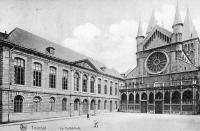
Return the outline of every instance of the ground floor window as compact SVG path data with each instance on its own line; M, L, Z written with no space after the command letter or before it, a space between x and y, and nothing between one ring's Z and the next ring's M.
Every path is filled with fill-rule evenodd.
M19 95L17 95L14 99L14 112L22 112L23 108L23 97Z

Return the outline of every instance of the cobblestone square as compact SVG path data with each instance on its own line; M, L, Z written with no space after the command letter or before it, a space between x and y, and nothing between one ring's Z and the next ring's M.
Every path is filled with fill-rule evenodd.
M71 131L69 130L78 131L199 131L200 127L200 116L196 115L197 116L189 115L185 115L153 114L146 114L124 113L120 113L117 112L113 113L101 114L94 116L90 116L90 119L87 119L86 116L76 117L71 118L59 119L58 120L54 119L42 122L34 121L34 123L30 122L23 122L23 125L25 125L27 131ZM0 126L0 131L20 131L20 124L22 123L14 123L6 125ZM94 120L98 121L98 127L94 128Z

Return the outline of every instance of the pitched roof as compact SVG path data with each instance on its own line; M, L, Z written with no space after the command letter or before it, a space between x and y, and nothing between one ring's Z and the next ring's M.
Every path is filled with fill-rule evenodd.
M61 59L65 60L69 62L73 62L81 60L87 59L98 69L99 69L103 66L105 66L105 65L98 61L93 59L93 58L85 56L85 55L78 53L70 49L52 42L40 37L29 32L19 28L15 28L14 30L10 32L7 38L7 42L8 41L21 46L24 47L36 50L37 51L44 53L46 53L46 48L48 47L52 47L55 49L55 53L54 56ZM100 72L102 73L116 77L121 78L122 78L120 74L114 70L112 69L108 70L102 71ZM116 73L113 73L114 72Z
M157 25L157 21L155 17L155 10L154 12L153 10L152 15L149 22L146 33L148 33L146 34L150 33L153 28Z
M139 77L138 72L139 72L139 68L137 67L136 67L124 77L128 78L126 79L135 78Z

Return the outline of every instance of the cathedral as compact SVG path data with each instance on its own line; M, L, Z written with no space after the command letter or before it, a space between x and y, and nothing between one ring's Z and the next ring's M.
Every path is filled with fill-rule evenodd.
M200 63L200 43L197 33L190 16L189 9L188 9L183 23L181 19L179 8L179 6L177 3L176 10L174 20L172 26L173 32L171 32L157 24L154 13L153 13L151 17L147 28L146 35L144 34L142 29L141 22L139 22L138 32L136 37L137 45L137 66L132 70L128 71L124 74L125 84L120 90L121 95L120 98L121 99L120 106L120 111L127 112L143 113L176 114L198 114L200 111L200 102L199 95L200 91L199 84L200 73L199 69Z

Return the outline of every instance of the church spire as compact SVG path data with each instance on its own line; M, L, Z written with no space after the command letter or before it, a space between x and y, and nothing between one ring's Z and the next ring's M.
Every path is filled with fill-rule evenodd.
M183 29L183 40L186 40L198 37L196 30L192 22L191 17L189 11L189 9L187 9L186 17L185 17Z
M183 24L181 18L179 7L179 4L177 0L176 13L175 14L173 26L180 24Z
M153 28L157 25L157 21L155 17L155 10L154 12L153 10L152 15L151 17L147 28L147 32L145 33L149 34Z
M137 35L137 37L144 37L144 35L142 27L141 19L140 18L139 23Z

